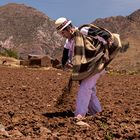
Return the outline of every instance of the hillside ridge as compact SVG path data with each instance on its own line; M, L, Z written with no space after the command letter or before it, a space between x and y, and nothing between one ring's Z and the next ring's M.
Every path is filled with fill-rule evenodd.
M5 46L11 48L18 53L20 59L27 59L28 54L49 55L52 57L60 59L61 57L63 47L65 39L60 36L55 29L54 20L48 17L48 16L34 8L21 4L11 3L0 7L0 45ZM133 70L140 71L140 49L139 45L140 41L140 8L127 16L115 16L103 18L96 19L93 23L99 26L105 27L112 32L119 33L122 41L122 45L127 45L127 49L121 52L117 58L111 63L112 68L122 70Z

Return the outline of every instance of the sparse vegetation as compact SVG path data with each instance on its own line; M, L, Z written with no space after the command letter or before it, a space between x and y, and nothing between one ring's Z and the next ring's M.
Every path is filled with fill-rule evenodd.
M105 139L106 140L112 140L114 137L114 135L110 132L106 132Z
M14 58L18 59L18 55L17 52L14 51L10 49L8 51L6 48L4 52L0 52L1 55Z

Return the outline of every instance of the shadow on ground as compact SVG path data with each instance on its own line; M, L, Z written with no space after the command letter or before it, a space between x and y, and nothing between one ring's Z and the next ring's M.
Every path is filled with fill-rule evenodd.
M74 113L70 110L65 110L67 111L57 112L48 112L42 113L42 115L49 118L60 117L64 118L69 117L74 117Z

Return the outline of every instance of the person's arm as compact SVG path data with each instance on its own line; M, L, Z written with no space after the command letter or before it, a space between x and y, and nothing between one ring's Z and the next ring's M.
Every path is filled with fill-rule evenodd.
M69 49L65 48L63 50L63 55L61 61L63 68L67 62L69 57L68 56Z

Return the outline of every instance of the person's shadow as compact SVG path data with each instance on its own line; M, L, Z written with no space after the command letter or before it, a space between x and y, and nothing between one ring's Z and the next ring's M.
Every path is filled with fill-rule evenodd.
M74 117L74 113L70 110L65 110L67 111L57 112L48 112L42 113L42 115L49 118L60 117L65 118L70 117Z

